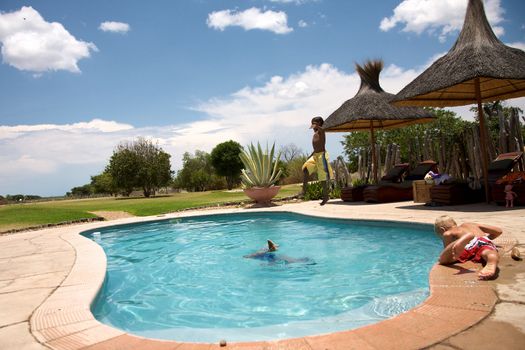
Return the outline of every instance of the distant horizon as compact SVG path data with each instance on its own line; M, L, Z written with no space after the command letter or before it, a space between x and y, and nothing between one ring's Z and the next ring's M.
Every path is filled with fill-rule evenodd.
M171 157L173 171L181 169L183 152L210 151L217 144L232 139L245 146L251 142L276 143L276 147L294 143L306 153L311 151L310 118L320 115L325 118L358 91L360 80L353 65L380 57L386 65L379 79L384 90L395 94L452 47L462 26L467 0L386 0L381 2L308 0L256 0L244 1L192 0L176 1L160 0L152 4L119 0L108 2L97 0L88 2L3 0L0 6L0 44L2 48L0 111L0 195L27 194L45 196L62 196L72 188L89 183L90 177L102 172L117 144L141 136L157 142ZM484 0L485 10L495 34L507 45L525 50L525 3L521 0ZM326 146L332 160L343 153L343 133L329 133ZM467 120L473 120L472 105L449 109ZM505 101L525 111L525 97Z

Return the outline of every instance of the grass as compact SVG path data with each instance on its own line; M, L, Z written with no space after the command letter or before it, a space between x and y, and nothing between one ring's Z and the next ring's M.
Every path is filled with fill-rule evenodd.
M242 192L212 191L205 192L179 193L167 196L162 196L150 198L109 198L66 200L0 206L0 232L14 229L18 229L47 224L54 224L62 222L97 217L90 212L99 211L124 211L137 216L157 215L195 207L210 206L223 203L244 201L250 199ZM300 190L300 184L282 186L276 198L281 198L296 195Z

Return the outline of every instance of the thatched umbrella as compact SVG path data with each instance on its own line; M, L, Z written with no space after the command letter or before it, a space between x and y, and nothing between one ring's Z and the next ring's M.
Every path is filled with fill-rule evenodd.
M487 139L485 121L481 104L485 102L525 96L525 53L521 50L504 45L494 34L487 20L481 0L469 0L462 30L455 44L447 54L435 61L432 65L397 94L393 104L400 106L432 106L439 107L464 105L477 103L481 137L481 151L486 199L489 200L488 177L488 164L486 146Z
M372 161L374 172L374 181L377 182L377 174L374 129L390 129L415 124L433 121L435 117L429 112L421 108L415 107L398 107L394 106L390 103L395 95L385 92L381 87L379 83L379 76L383 66L383 62L379 60L365 62L363 67L356 63L356 69L361 79L361 85L356 95L344 103L326 119L323 128L328 132L370 131L372 150Z

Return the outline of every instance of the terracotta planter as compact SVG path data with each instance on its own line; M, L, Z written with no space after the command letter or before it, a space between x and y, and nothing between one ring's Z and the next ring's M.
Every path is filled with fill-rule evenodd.
M265 188L256 187L244 189L244 193L250 198L254 200L257 203L263 204L264 203L270 203L272 198L275 197L280 189L280 186L273 186L269 187L263 187Z

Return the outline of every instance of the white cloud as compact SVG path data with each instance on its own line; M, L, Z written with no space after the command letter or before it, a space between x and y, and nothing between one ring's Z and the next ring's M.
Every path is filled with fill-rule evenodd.
M133 125L118 123L114 121L107 121L99 119L94 119L89 122L82 122L71 124L49 124L27 125L5 126L0 125L0 140L10 138L14 138L20 135L33 132L44 131L57 130L71 132L98 132L107 133L119 131L129 130L133 128Z
M107 21L100 23L99 29L105 32L111 32L123 34L127 33L130 29L130 28L129 24L121 22Z
M525 42L515 42L513 43L507 43L506 45L525 51Z
M244 145L251 142L274 143L279 146L293 142L305 152L311 151L311 131L309 127L311 118L318 115L326 118L345 101L355 95L360 85L360 80L356 72L346 73L328 63L315 66L308 66L304 70L288 76L273 76L258 86L247 86L227 96L208 100L194 108L206 114L207 119L181 124L142 128L136 128L130 125L99 119L81 123L58 125L54 124L10 126L0 126L0 162L3 166L0 172L0 194L20 192L39 194L63 194L71 188L89 182L89 176L102 172L117 143L143 136L156 142L171 156L173 170L181 169L183 152L193 152L198 149L209 152L219 143L232 139ZM406 69L393 64L387 65L380 77L381 85L387 92L396 93L423 71L440 54L432 57L423 66ZM344 133L330 133L327 138L327 148L333 159L344 152L341 143ZM463 118L472 120L474 114L468 110L473 106L450 108L458 112ZM510 100L508 104L525 109L525 98ZM41 189L56 189L51 193L43 193Z
M241 12L230 10L225 10L213 12L208 15L207 23L208 27L222 31L231 26L239 26L246 30L254 30L252 29L267 30L279 34L287 34L294 30L287 25L287 14L281 11L277 12L269 10L263 12L258 8L253 7Z
M439 36L440 41L444 41L448 35L456 32L462 28L467 4L466 0L461 1L455 0L403 0L394 10L393 16L383 18L380 24L380 29L384 31L388 31L400 24L404 24L402 31L420 34L424 32L435 33ZM485 11L488 19L496 35L500 36L504 34L504 29L497 25L503 21L503 15L504 11L499 0L485 0Z
M0 13L0 41L2 45L1 51L4 62L20 70L29 71L39 73L50 71L64 70L77 73L81 71L78 66L78 60L90 57L91 51L98 51L93 43L78 40L72 35L59 22L46 22L38 12L31 7L22 7L19 11L7 13Z
M299 27L303 28L308 26L308 23L307 22L303 20L299 20L298 25Z

